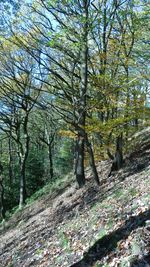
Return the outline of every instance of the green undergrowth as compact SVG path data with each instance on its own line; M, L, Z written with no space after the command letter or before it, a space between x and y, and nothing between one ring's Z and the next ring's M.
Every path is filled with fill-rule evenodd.
M48 183L43 187L37 191L32 195L28 198L26 200L26 204L20 208L18 207L20 206L16 206L11 210L6 212L6 216L5 221L9 221L13 215L17 214L19 216L27 207L31 205L37 200L48 195L57 195L73 182L74 178L72 173L69 173L69 174L61 178L56 178ZM5 222L4 223L4 220L0 222L0 226L3 226Z
M35 192L31 197L26 200L27 205L29 205L33 203L36 200L40 198L49 194L56 194L60 192L61 190L65 190L65 188L71 184L72 181L73 183L74 178L72 173L69 173L69 174L65 176L62 178L58 178L47 184L42 188Z

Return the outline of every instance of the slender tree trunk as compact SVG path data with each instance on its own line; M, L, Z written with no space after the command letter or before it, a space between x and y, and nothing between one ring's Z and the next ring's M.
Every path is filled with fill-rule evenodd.
M2 176L0 176L0 204L1 212L1 216L4 221L5 217L5 214L6 212L4 200L4 188L2 180Z
M97 184L100 185L99 177L97 171L94 158L94 155L91 144L88 139L87 135L87 133L85 138L86 140L86 144L87 148L90 158L90 163L92 170L94 178Z
M126 103L126 107L125 116L127 119L127 121L125 129L126 137L126 142L128 139L129 125L128 120L129 114L130 100L130 89L128 84L129 80L129 69L127 65L125 68L126 72L127 86L127 90Z
M50 171L50 178L52 179L54 174L53 167L53 163L52 150L52 143L50 142L48 146L49 150L49 154L48 152L49 156L49 157Z
M116 149L115 156L112 156L110 153L110 151L108 155L109 155L111 159L113 159L111 170L109 174L110 177L112 173L112 171L117 171L122 167L123 163L123 150L122 152L123 146L123 134L121 134L121 135L117 137L116 142Z
M116 170L118 170L122 167L123 163L123 152L122 150L123 146L123 142L122 133L121 135L117 137L116 146L116 152L115 156L116 166Z
M55 134L50 134L46 128L45 129L44 136L39 139L47 146L48 150L49 166L49 170L50 178L52 179L54 175L53 160L53 155L52 151L53 153L54 144L54 140Z
M24 120L23 129L23 136L24 138L23 143L19 143L20 153L19 153L20 171L20 194L19 205L20 209L25 203L26 197L27 196L26 189L26 172L25 174L26 168L26 162L28 157L29 151L29 141L30 139L28 133L28 114L27 112Z
M136 128L137 130L138 128L138 109L137 105L138 107L137 102L137 96L136 91L133 96L134 98L134 110L135 116L134 121L134 125Z
M79 120L78 122L81 128L83 129L85 128L86 110L86 98L87 88L88 80L87 82L88 62L88 46L87 42L88 34L88 16L89 0L84 0L82 1L83 7L83 17L84 19L82 31L83 30L82 46L81 51L81 75L80 96L80 107L78 111L79 116ZM82 187L85 183L84 161L85 153L84 149L85 147L85 143L84 136L82 130L78 130L78 135L76 149L76 167L75 171L76 175L76 179L79 185L79 187Z
M24 154L20 156L20 193L19 206L20 208L25 204L26 196L27 198L26 187L26 163L29 151L29 147L28 142L29 142L27 139L26 144L26 150Z
M5 219L5 215L6 211L4 197L4 193L3 178L2 174L3 170L3 167L0 162L0 204L1 216L3 220Z
M102 73L104 76L104 82L103 87L105 90L105 76L106 72L107 56L107 43L106 38L107 22L107 7L106 9L107 0L104 0L103 6L104 4L103 11L103 32L102 36L103 50L103 60L102 69Z
M11 134L8 141L9 145L9 175L10 185L12 185L13 181L13 162L12 147L12 139Z
M84 165L84 148L85 144L84 139L80 134L78 134L78 138L76 146L76 162L75 169L76 179L78 183L79 187L80 187L84 186L85 182L85 178Z
M19 203L19 207L22 208L22 207L25 203L26 197L26 186L25 171L25 158L23 157L21 158L20 159L20 196Z

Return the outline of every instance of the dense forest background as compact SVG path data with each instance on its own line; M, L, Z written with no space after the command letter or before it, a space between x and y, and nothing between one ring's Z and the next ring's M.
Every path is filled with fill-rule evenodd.
M48 0L18 1L1 1L0 6L1 13L0 18L0 148L0 163L1 219L5 217L9 211L17 205L21 208L32 194L47 183L53 183L74 169L75 176L79 187L85 186L85 169L90 163L95 181L99 186L101 178L97 175L96 162L109 158L113 161L110 173L122 167L124 155L132 150L131 138L134 133L148 126L150 122L149 117L150 113L149 68L149 29L150 25L148 1L124 0L61 0Z

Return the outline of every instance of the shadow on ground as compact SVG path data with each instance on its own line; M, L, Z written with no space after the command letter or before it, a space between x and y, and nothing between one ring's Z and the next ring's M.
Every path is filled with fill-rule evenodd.
M139 227L144 226L146 221L150 218L150 210L148 210L144 212L139 214L140 215L130 217L129 219L125 221L125 223L122 227L111 233L107 235L95 242L95 244L86 252L81 260L77 262L70 266L71 267L92 267L96 261L100 260L111 252L117 247L117 243L121 240L127 238L131 232Z
M139 259L135 259L134 262L133 260L130 266L131 267L149 267L150 265L150 255L147 255Z

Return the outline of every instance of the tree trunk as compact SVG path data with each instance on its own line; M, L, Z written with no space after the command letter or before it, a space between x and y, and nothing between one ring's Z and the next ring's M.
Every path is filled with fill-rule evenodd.
M138 111L137 98L137 93L135 92L133 96L134 98L134 110L135 116L134 121L134 125L138 131L138 126L139 122L138 121Z
M19 204L19 208L23 208L21 207L25 204L26 196L26 186L25 171L25 158L21 158L20 161L20 195Z
M116 144L116 148L115 157L114 155L113 160L111 170L109 174L110 177L112 173L112 171L116 171L120 169L122 167L123 163L123 153L122 149L123 145L123 136L121 133L121 135L117 137ZM112 159L112 156L111 157Z
M85 185L85 181L84 164L84 148L85 144L84 139L81 135L78 135L78 139L76 145L76 160L75 169L76 179L78 183L79 187L83 187Z
M4 193L3 178L2 174L3 170L3 167L0 162L0 202L1 216L3 220L5 219L5 215L6 211L4 197Z
M85 126L86 112L86 98L87 88L88 80L87 82L88 62L88 46L87 42L88 34L88 24L89 24L88 20L88 16L89 0L84 0L82 1L83 5L83 16L84 20L82 29L83 33L82 38L81 59L81 76L80 93L80 97L79 101L80 107L78 111L78 118L79 116L78 122L79 126L84 130ZM76 179L79 185L79 187L83 186L85 183L84 161L85 151L84 152L85 145L84 134L83 136L82 130L78 130L78 135L76 149L76 167L75 171L76 175Z
M26 167L26 162L28 157L29 151L29 141L30 139L28 133L28 113L26 113L26 115L24 119L23 130L23 135L24 139L22 144L20 140L19 141L19 150L20 148L19 154L20 172L20 194L19 205L20 209L25 203L26 197L27 196L26 191L26 173L25 175Z
M129 128L129 124L128 120L129 116L130 100L130 89L128 84L129 82L129 69L127 65L125 68L126 72L127 86L126 102L125 118L127 119L126 126L125 125L125 129L126 143L128 139Z
M97 171L94 158L94 155L91 144L88 139L87 134L86 135L86 142L87 148L90 158L90 166L91 166L94 178L97 184L100 185L99 177Z
M9 143L9 175L10 185L12 185L13 181L13 162L12 147L12 139L11 134L8 141Z
M6 212L4 200L4 189L2 181L2 176L0 176L0 202L1 212L1 216L4 221L5 217L5 214Z
M50 178L52 179L54 174L53 167L53 163L52 150L52 143L49 143L49 147L48 145L49 151L49 157L50 171Z

